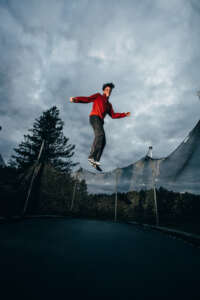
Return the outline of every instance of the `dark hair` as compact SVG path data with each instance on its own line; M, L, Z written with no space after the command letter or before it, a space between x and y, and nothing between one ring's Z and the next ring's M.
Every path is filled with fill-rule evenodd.
M104 90L108 85L111 89L111 90L116 86L112 83L105 83L104 85L103 83L102 90Z

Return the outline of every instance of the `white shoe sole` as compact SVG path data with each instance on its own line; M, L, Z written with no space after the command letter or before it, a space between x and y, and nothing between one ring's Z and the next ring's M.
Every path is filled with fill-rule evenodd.
M102 165L100 163L100 162L94 160L89 158L89 160L88 158L89 163L94 164L98 166Z
M95 163L94 159L90 158L88 158L88 161L91 163Z

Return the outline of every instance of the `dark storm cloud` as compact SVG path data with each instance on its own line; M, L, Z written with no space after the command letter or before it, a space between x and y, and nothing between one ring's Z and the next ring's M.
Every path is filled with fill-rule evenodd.
M115 86L110 99L116 112L124 112L131 111L131 117L122 119L112 119L107 115L105 119L105 127L107 143L102 158L104 171L128 165L145 155L149 146L153 144L153 154L157 157L163 157L174 150L199 120L199 102L195 93L200 88L199 75L200 56L199 52L200 38L200 6L198 1L177 0L169 1L154 0L132 1L61 1L50 0L12 1L4 1L0 0L0 102L0 121L3 128L1 132L0 151L5 160L9 159L13 149L22 140L28 129L32 127L33 121L45 110L55 105L59 108L61 117L65 121L64 133L76 147L75 161L80 161L82 167L89 169L87 159L93 139L93 132L88 116L93 104L69 103L69 96L87 96L97 92L102 92L102 83L113 81Z

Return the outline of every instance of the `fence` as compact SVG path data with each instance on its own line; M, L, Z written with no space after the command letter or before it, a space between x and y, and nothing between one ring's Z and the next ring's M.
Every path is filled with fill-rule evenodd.
M163 159L153 159L149 157L145 157L136 163L125 168L118 168L110 172L100 173L92 173L81 170L76 173L76 179L80 182L85 179L87 186L89 200L93 199L91 208L91 202L81 201L80 192L78 196L76 191L77 183L75 183L74 188L72 211L76 203L76 212L78 212L78 204L80 207L79 214L84 205L84 216L92 216L98 218L108 218L116 221L118 220L143 222L158 225L166 225L183 229L187 229L199 227L195 229L199 232L200 195L189 190L183 181L176 181L167 174L161 173L160 165ZM79 200L76 202L76 195ZM184 185L185 191L182 190Z

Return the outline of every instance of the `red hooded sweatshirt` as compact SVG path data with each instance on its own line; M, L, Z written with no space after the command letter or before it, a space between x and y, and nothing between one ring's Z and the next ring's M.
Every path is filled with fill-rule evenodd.
M97 115L101 118L104 119L107 113L109 114L111 118L122 118L127 116L127 114L125 113L115 113L113 110L112 104L108 101L108 97L104 94L103 95L99 93L96 93L92 95L87 97L80 96L74 97L72 98L76 101L73 102L80 103L88 103L93 102L93 103L92 109L89 115Z

